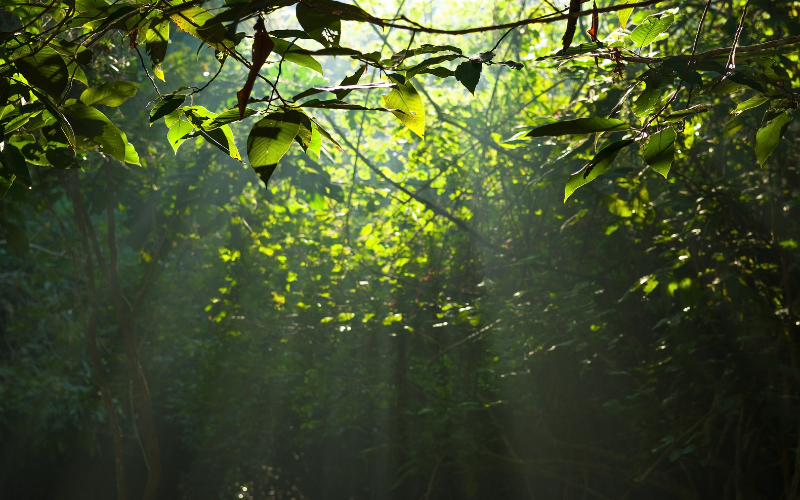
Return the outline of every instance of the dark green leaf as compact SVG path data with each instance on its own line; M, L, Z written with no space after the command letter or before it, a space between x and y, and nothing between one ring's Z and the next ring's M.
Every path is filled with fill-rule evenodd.
M62 57L56 51L49 47L45 47L35 54L16 61L15 64L18 70L31 85L42 90L54 98L58 98L66 87L69 81L69 73L66 65Z
M338 46L341 35L341 20L337 17L322 9L315 7L313 3L301 2L296 6L296 16L299 23L310 37L327 47Z
M27 187L31 187L32 181L27 163L21 151L15 146L7 142L0 153L0 158L5 169L9 170L21 182Z
M474 95L475 89L480 80L482 65L482 63L471 60L468 60L458 65L455 71L455 78L462 83L462 85Z
M597 133L600 132L612 132L629 130L630 126L625 121L617 119L596 117L590 117L554 123L537 127L526 134L526 137L535 137L554 136Z
M85 148L90 141L100 145L104 153L108 154L121 162L126 162L126 141L119 130L105 115L95 108L77 102L64 108L64 114L76 132L78 145Z
M346 87L358 84L358 83L366 70L367 65L360 65L360 66L353 75L345 77L342 81L339 86L344 86ZM353 90L350 89L343 89L338 91L334 91L337 99L342 100Z
M186 97L182 95L172 95L164 98L156 104L150 114L150 118L149 122L152 123L178 109L185 101Z

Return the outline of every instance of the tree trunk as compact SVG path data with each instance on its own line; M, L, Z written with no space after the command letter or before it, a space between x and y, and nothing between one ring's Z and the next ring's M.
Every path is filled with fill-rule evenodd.
M96 294L94 272L85 222L86 216L77 183L77 176L75 175L67 181L66 189L72 201L76 222L79 230L83 252L85 256L85 272L87 284L88 308L88 317L85 336L91 362L93 375L100 390L105 410L108 417L108 423L114 447L117 496L118 500L127 500L127 484L124 461L124 447L123 436L110 391L105 378L103 366L97 347L97 331L98 309Z
M135 317L135 311L126 310L118 278L118 252L116 243L115 228L113 181L113 170L112 162L107 162L105 167L106 171L107 191L107 206L109 261L108 277L112 299L122 334L130 378L132 382L135 407L138 413L134 418L138 416L148 467L148 474L143 495L143 500L156 500L161 474L160 454L158 441L152 416L152 406L146 380L139 361Z

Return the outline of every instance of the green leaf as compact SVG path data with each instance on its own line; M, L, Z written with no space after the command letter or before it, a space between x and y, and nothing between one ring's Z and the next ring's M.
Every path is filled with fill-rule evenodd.
M212 121L203 127L207 130L211 130L220 126L240 121L239 116L239 111L238 107L235 107L217 115ZM246 108L244 112L244 118L247 118L256 114L257 114L257 111L251 108Z
M458 54L449 54L451 55L438 56L429 58L414 66L407 69L406 72L406 77L409 79L416 75L424 72L432 66L438 64L456 59L462 57Z
M150 114L150 124L178 109L185 101L186 97L182 95L172 95L164 98L156 104Z
M700 113L704 113L711 109L714 105L704 104L699 104L686 109L675 112L664 116L662 121L665 123L672 123L677 122L683 120L688 117Z
M104 105L114 107L121 105L129 98L134 96L139 88L139 83L121 81L108 82L97 88L89 88L83 91L80 97L80 101L87 105Z
M275 44L273 51L281 56L284 60L302 67L305 67L317 72L321 75L323 74L322 66L312 56L297 52L304 50L295 44L277 38L273 40Z
M559 136L563 135L588 134L602 132L610 132L623 131L631 129L627 122L617 119L597 117L590 117L588 118L582 118L549 124L534 128L524 136L529 137Z
M64 114L76 132L78 145L85 148L89 141L100 145L104 153L108 154L121 162L126 162L126 141L117 127L100 111L92 107L77 102L64 108Z
M66 87L69 81L69 74L67 66L62 57L56 51L49 47L45 47L35 54L15 61L15 65L18 70L32 86L42 90L54 98L58 98Z
M256 123L250 131L247 141L247 153L249 162L266 186L279 161L289 149L300 128L303 118L303 114L297 111L271 113Z
M327 47L339 45L341 34L341 20L322 9L316 8L311 3L301 2L296 6L296 16L298 21L301 26L310 37Z
M417 91L409 81L404 85L400 84L387 95L382 96L386 106L402 122L413 132L423 139L425 130L425 113L422 99Z
M27 187L31 187L32 181L27 163L21 151L15 146L7 142L0 153L0 159L5 169L8 169L20 181Z
M630 39L637 47L641 48L653 42L659 35L667 30L674 21L674 14L666 14L659 18L655 15L647 17L640 25L636 27L630 35Z
M139 156L133 145L129 142L125 133L120 131L122 138L125 143L125 163L136 165L140 165Z
M611 164L622 149L634 143L634 141L629 139L620 141L613 143L599 151L593 159L580 170L570 176L565 187L565 201L580 187L590 182L610 169Z
M544 60L553 58L558 59L562 59L585 54L597 51L597 50L606 46L603 42L592 42L571 47L565 50L559 50L558 52L537 58L537 60Z
M734 114L737 115L745 111L759 106L769 101L771 99L762 95L760 95L751 98L745 101L738 104L735 109Z
M458 65L455 71L455 76L458 81L474 95L475 89L480 80L482 65L482 63L470 60L468 60Z
M620 27L624 29L627 25L628 21L633 10L632 6L631 8L621 10L616 12L619 20ZM623 5L630 3L630 0L623 3Z
M180 118L172 124L167 135L167 138L173 149L176 154L179 147L185 140L187 140L189 135L193 132L194 128L191 123ZM237 111L237 119L238 117L238 109Z
M161 68L161 63L165 60L169 42L169 20L165 20L159 23L150 25L145 36L145 48L151 60L153 71L158 78L164 81L164 74Z
M670 168L674 158L675 149L676 133L673 128L667 128L659 132L650 136L642 149L642 153L647 164L654 170L665 178L667 178Z
M779 114L770 120L758 130L756 137L756 154L759 164L763 166L766 161L776 147L791 122L793 118L789 111L784 111Z
M358 84L358 83L366 70L367 65L360 65L360 66L353 75L345 77L342 81L339 86L342 87L349 87ZM337 99L342 100L353 90L351 89L341 89L343 90L334 91Z
M237 161L241 161L241 157L235 144L231 129L227 124L218 128L211 130L198 129L195 135L201 136L213 145Z
M382 82L376 82L376 83L345 85L341 85L330 87L314 87L303 92L293 97L292 101L296 101L305 97L323 92L331 92L337 95L337 102L342 98L338 97L341 94L347 94L355 90L386 88L393 88L398 85L394 83Z
M235 46L235 42L226 37L226 28L220 21L203 8L196 6L190 6L171 15L172 21L182 30L199 39L220 52L227 53Z

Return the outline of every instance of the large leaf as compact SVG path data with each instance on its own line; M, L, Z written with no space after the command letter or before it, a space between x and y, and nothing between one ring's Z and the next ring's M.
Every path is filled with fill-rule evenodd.
M655 171L667 178L672 163L674 158L676 135L675 129L667 128L659 132L650 136L642 149L643 156L648 165Z
M565 189L564 202L580 187L590 182L610 169L611 164L622 149L634 143L634 141L629 139L616 142L607 146L597 153L593 159L580 170L569 176Z
M17 60L15 64L18 70L31 85L42 90L54 98L58 98L66 87L69 81L69 72L66 64L59 53L49 47L44 47L36 54Z
M134 96L139 88L139 84L134 82L118 81L114 82L108 82L99 87L85 89L80 97L80 101L87 105L98 105L100 104L113 107L119 106L129 98Z
M756 154L759 164L763 166L765 162L774 150L791 122L793 118L789 111L784 111L766 122L758 131L756 137Z
M305 53L299 53L299 51L309 52L290 42L279 39L274 39L274 46L273 51L281 56L284 60L300 66L305 67L317 72L322 75L323 74L322 65L311 56Z
M314 6L313 3L301 2L296 6L296 16L299 23L305 31L311 38L328 47L333 46L338 46L341 35L341 20L337 17L333 16L328 12Z
M590 117L588 118L582 118L549 124L534 128L524 136L529 137L559 136L564 135L587 134L603 132L627 131L630 127L627 122L617 119L597 117Z
M382 96L387 108L391 109L393 114L413 132L423 139L425 130L425 113L422 100L416 89L407 80L406 84L400 84L387 95Z
M171 15L172 21L182 30L201 40L218 51L228 54L235 45L234 41L226 38L226 29L222 23L203 8L196 6L191 6Z
M652 16L647 17L640 25L636 27L630 35L630 39L637 47L641 48L653 42L659 35L667 30L674 20L674 14L667 14L660 17Z
M126 162L127 141L123 137L119 130L103 113L96 109L80 102L76 102L64 108L64 114L69 121L76 133L78 145L82 147L89 146L91 142L100 145L103 152L122 162Z
M482 65L482 63L471 60L467 60L458 65L455 71L455 76L458 81L474 95L475 89L480 80Z
M279 161L288 150L299 131L304 115L297 111L271 113L256 123L250 131L247 141L247 151L248 159L252 167L262 180L266 186Z

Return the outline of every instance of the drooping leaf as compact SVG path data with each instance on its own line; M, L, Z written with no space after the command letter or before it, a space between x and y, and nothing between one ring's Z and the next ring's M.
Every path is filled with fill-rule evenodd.
M588 118L582 118L549 124L534 128L525 135L527 137L537 137L586 134L602 132L612 132L628 130L630 127L627 122L618 119L597 117L590 117Z
M631 8L621 10L617 12L618 19L620 24L620 28L624 29L627 25L628 21L633 10L632 6ZM630 3L630 0L627 0L624 4Z
M82 147L88 146L92 143L100 145L103 152L122 162L126 162L126 141L117 127L101 112L93 107L87 106L80 102L76 102L64 108L64 114L67 118L76 132L78 145Z
M339 45L341 34L341 19L322 9L315 7L313 3L307 2L300 2L296 8L296 16L299 23L310 37L327 47Z
M308 68L322 75L323 73L321 64L308 54L298 53L302 49L296 45L281 39L274 39L274 52L282 57L286 61L290 62L299 66Z
M16 175L10 174L8 178L1 175L0 176L0 200L3 200L8 191L13 184ZM0 167L0 174L2 170Z
M674 158L675 149L676 133L673 128L667 128L659 132L650 136L642 148L642 153L645 160L650 167L665 178L667 178L672 163Z
M185 95L172 95L164 98L156 104L150 114L150 125L159 119L168 115L179 108L184 103L186 99Z
M129 98L134 96L139 88L139 84L134 82L118 81L114 82L108 82L99 87L85 89L80 97L80 101L87 105L98 105L100 104L113 107L119 106Z
M134 146L129 142L125 133L121 131L119 131L125 144L125 163L136 165L140 165L139 155Z
M578 171L570 176L565 187L564 202L580 187L588 183L609 170L612 163L622 149L634 143L634 140L623 140L611 144L599 151L591 161Z
M169 20L165 20L158 23L150 25L145 35L145 48L151 60L153 72L159 79L164 80L164 74L161 68L161 64L165 59L169 43Z
M69 73L65 62L60 54L50 47L45 47L35 54L15 61L15 65L17 69L31 85L42 90L51 96L57 99L69 83Z
M404 84L400 84L387 95L382 96L387 108L391 109L393 114L413 132L423 139L425 130L425 113L422 99L417 91L409 81Z
M793 118L789 110L785 110L768 120L758 131L756 135L756 144L755 151L759 164L763 166L776 147L791 122Z
M458 65L455 71L455 76L458 81L474 95L475 89L480 80L482 65L482 63L471 60L468 60Z
M304 115L297 111L271 113L256 123L249 133L247 141L247 153L250 164L262 180L266 186L279 161L288 150L299 130Z
M7 142L0 153L0 160L2 163L4 168L11 172L21 182L27 187L31 187L32 182L28 166L26 160L18 147Z
M226 154L237 161L241 161L241 157L235 144L232 132L228 125L226 125L210 130L205 130L199 127L193 136L199 135Z
M640 25L636 27L630 35L630 39L637 47L641 48L653 42L659 35L667 30L674 21L674 14L664 14L659 17L656 15L648 16Z

